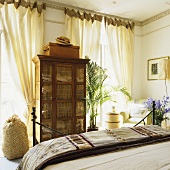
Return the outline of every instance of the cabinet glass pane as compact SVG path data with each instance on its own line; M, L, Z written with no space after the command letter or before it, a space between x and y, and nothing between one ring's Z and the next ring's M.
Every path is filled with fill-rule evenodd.
M57 112L56 117L59 118L71 118L72 116L72 103L70 102L58 102L57 105Z
M52 116L52 104L50 103L46 103L42 105L42 119L51 119L52 118L51 114Z
M44 141L52 139L52 133L50 132L45 133L47 132L43 133L42 134L42 141Z
M76 122L76 133L81 133L85 131L84 126L84 119L77 119Z
M77 85L76 88L76 99L84 99L85 98L84 95L84 85Z
M42 100L52 100L52 85L43 85L42 88Z
M52 122L50 121L44 121L46 120L42 121L42 124L48 127L52 128ZM50 133L52 132L48 129L44 127L42 127L42 132L45 133Z
M76 103L76 116L84 116L85 110L84 106L85 108L85 106L83 101L80 101Z
M57 89L56 96L56 97L58 100L63 99L72 99L72 85L66 85L58 84L56 88Z
M43 65L42 70L42 81L45 82L51 82L52 80L52 66L47 64L45 65Z
M52 104L50 103L44 103L42 106L41 122L42 124L48 127L52 128ZM42 127L42 141L48 140L51 139L52 135L52 132L46 128L44 127Z
M67 120L58 120L56 125L56 129L64 134L69 135L67 134L71 134L72 125L71 124L71 119Z
M48 140L52 138L52 132L46 128L44 127L42 127L42 141ZM51 120L46 121L45 119L43 122L42 120L42 124L48 127L52 128L52 124Z
M77 68L76 71L76 81L79 82L84 82L84 68Z
M56 70L57 70L56 77L56 81L65 82L71 82L72 80L72 67L70 67L58 66Z

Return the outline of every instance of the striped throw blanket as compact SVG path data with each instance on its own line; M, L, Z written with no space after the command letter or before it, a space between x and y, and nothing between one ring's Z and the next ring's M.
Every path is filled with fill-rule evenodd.
M112 151L119 150L131 147L140 146L157 142L165 141L166 140L170 140L170 131L162 128L156 125L145 125L147 126L130 127L126 127L109 130L94 131L85 133L69 135L68 136L52 139L38 144L29 150L24 156L20 164L17 169L20 170L40 170L44 168L49 165L59 163L64 161L71 160L85 156L88 156Z

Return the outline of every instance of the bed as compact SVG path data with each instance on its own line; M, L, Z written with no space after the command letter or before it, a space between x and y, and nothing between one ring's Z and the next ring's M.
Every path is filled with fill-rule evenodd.
M159 169L162 170L166 170L170 169L170 130L164 129L157 125L143 125L145 126L127 127L119 128L111 130L105 130L95 131L78 134L69 135L58 138L53 139L37 144L27 152L24 156L17 169L20 170L42 170L40 169L49 170L78 170L82 169L95 170L111 169L130 170L155 170Z

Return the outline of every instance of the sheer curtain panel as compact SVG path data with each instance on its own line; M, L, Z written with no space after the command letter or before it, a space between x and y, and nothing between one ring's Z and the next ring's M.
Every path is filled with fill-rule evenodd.
M110 86L114 86L119 85L128 89L129 93L131 93L132 83L133 59L133 32L134 24L135 23L115 18L111 18L95 14L93 15L89 13L71 10L67 8L65 10L66 17L65 18L66 34L73 44L80 46L80 57L83 58L87 55L92 60L104 68L106 68L109 75L109 79L107 82ZM118 109L122 109L126 104L126 98L120 94L119 94L117 99L117 103L121 103L118 105ZM104 112L111 111L111 103L105 107ZM103 115L100 113L100 120L103 120Z
M70 38L72 44L79 46L80 46L80 58L85 58L85 56L88 56L91 60L96 62L97 64L101 66L102 65L102 61L101 54L102 54L101 47L101 40L102 16L96 15L87 14L86 12L82 13L78 12L76 12L73 10L65 9L66 16L65 18L65 22L66 34L68 38ZM102 116L101 113L97 121L98 123L102 122L100 120ZM87 114L87 124L89 121L89 117Z
M8 3L0 1L1 2L0 15L0 27L3 30L2 35L2 42L3 46L2 51L2 84L3 82L1 99L2 99L1 105L2 109L0 114L4 117L1 121L2 124L5 120L5 119L13 114L19 115L27 125L29 135L32 134L31 112L34 105L34 88L33 84L34 78L34 67L32 59L38 53L42 53L43 51L44 20L44 14L45 4L38 5L37 2L32 3L22 0L18 2L14 0L11 4L9 0Z
M126 28L127 27L120 25L121 26L108 25L106 22L106 35L108 43L107 42L106 52L105 56L108 56L108 59L110 67L108 67L108 71L110 75L114 81L114 85L120 85L121 87L125 87L127 88L129 93L131 94L132 85L133 69L133 59L134 61L133 54L133 33L130 27ZM123 111L126 106L126 102L127 103L125 95L119 94L117 100L118 100L117 104L117 109L121 111L122 109Z
M85 56L87 56L91 59L95 61L100 65L100 53L101 55L100 46L101 46L100 39L102 20L102 16L96 15L87 14L86 12L82 13L78 12L76 12L73 10L65 9L66 16L65 19L65 23L66 33L67 37L69 37L71 41L74 45L80 46L80 58L85 58Z

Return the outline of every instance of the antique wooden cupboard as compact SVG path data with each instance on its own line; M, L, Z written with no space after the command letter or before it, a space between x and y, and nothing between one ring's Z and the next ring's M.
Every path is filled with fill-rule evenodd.
M57 130L65 134L81 133L86 131L86 99L85 101L86 93L86 65L89 61L88 59L70 58L66 58L53 56L43 55L38 55L32 59L35 64L35 81L36 91L35 89L36 97L36 113L38 120L41 123L49 127ZM58 133L52 132L45 128L39 126L38 131L38 140L42 141L61 136Z

